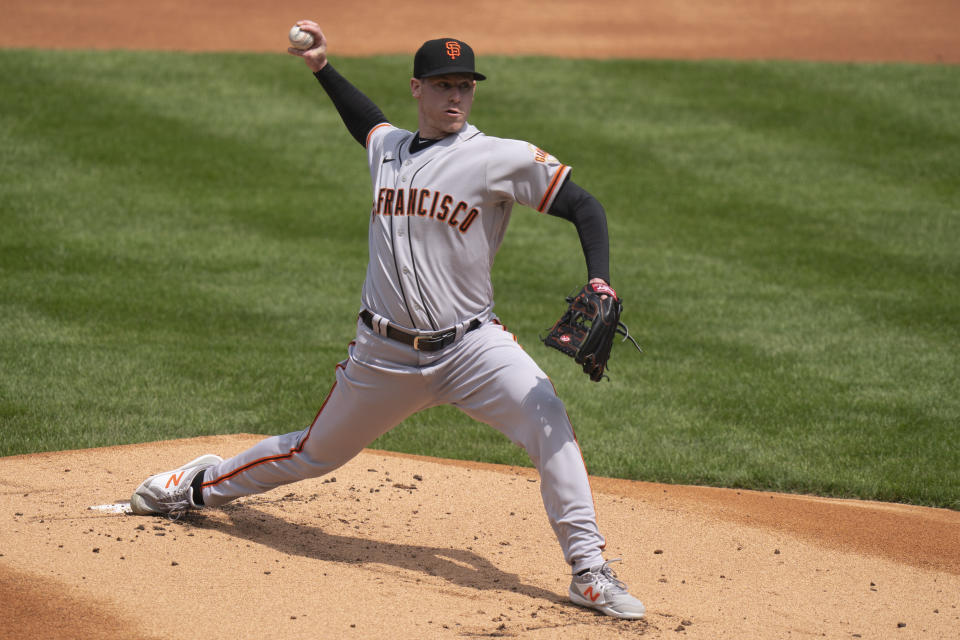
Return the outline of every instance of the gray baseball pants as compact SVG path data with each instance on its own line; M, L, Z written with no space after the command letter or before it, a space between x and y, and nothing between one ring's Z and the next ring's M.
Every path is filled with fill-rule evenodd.
M566 411L547 376L501 324L490 321L438 352L421 352L371 331L365 324L358 322L357 338L348 349L348 359L337 365L335 384L311 426L303 430L269 438L206 471L202 494L206 506L216 507L245 495L257 494L299 480L322 476L348 462L370 443L414 413L437 405L454 405L476 420L489 424L526 450L540 475L541 494L546 513L567 561L576 572L602 563L604 541L597 527L593 499L583 458Z

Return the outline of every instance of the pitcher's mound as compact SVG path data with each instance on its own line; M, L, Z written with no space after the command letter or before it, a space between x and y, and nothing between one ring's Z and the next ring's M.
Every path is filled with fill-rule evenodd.
M210 451L228 457L254 444L261 436L239 435L2 458L0 468L5 508L0 524L0 624L6 638L352 638L401 639L502 637L586 639L634 637L761 638L815 635L837 638L948 637L960 626L957 535L960 513L894 505L594 479L595 498L609 558L622 557L617 572L649 609L646 621L618 621L568 603L569 572L543 512L536 475L529 469L460 463L367 450L333 475L237 501L220 510L193 511L177 521L125 514L122 507L142 479ZM857 530L894 545L859 548ZM918 536L912 549L895 547L904 528ZM817 527L796 526L813 520Z

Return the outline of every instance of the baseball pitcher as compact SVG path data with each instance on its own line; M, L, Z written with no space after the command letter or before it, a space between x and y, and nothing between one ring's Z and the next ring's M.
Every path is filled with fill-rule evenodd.
M306 478L320 477L347 463L375 439L416 412L438 405L453 405L475 419L488 424L525 449L540 474L543 505L572 574L568 597L575 603L621 618L642 618L645 608L616 577L603 555L604 539L599 532L587 472L567 414L550 380L495 316L491 268L516 203L574 223L586 258L589 291L606 300L619 300L610 285L606 214L598 201L570 179L571 168L532 143L489 136L468 123L478 81L486 80L476 69L474 52L466 43L452 37L429 40L415 54L409 90L417 106L418 129L412 132L393 125L371 100L340 75L327 58L327 40L315 21L299 21L299 28L313 36L312 47L288 51L304 60L330 98L351 135L365 149L371 180L371 209L356 213L369 217L369 258L354 339L335 371L334 385L311 425L304 430L268 438L227 461L208 453L175 470L148 477L134 492L130 505L137 514L161 514L222 505L239 497L259 493Z

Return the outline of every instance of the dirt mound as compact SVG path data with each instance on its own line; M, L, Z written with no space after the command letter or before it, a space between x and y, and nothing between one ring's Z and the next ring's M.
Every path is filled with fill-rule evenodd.
M232 456L260 438L242 435L0 458L0 489L5 507L0 526L0 579L4 584L2 624L18 638L168 638L171 623L178 638L378 638L405 639L478 637L569 638L674 637L678 628L688 638L768 638L795 635L947 638L960 626L959 512L905 506L594 479L595 497L609 557L623 557L617 571L649 608L645 622L617 621L571 605L565 598L570 575L542 509L536 475L528 469L462 463L368 451L332 475L232 503L224 509L190 513L177 521L88 508L122 504L145 475L176 466L207 451ZM914 545L899 540L902 530L916 536Z

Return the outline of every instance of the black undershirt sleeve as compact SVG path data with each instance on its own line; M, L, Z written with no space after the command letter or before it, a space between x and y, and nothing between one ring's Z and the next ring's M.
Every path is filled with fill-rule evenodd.
M332 65L328 62L321 70L313 73L327 93L341 117L349 132L365 148L367 135L374 126L388 121L378 107L365 95L334 69Z
M609 261L609 242L605 211L600 202L589 193L571 180L567 178L547 213L571 221L576 227L587 264L588 279L599 278L610 284Z

